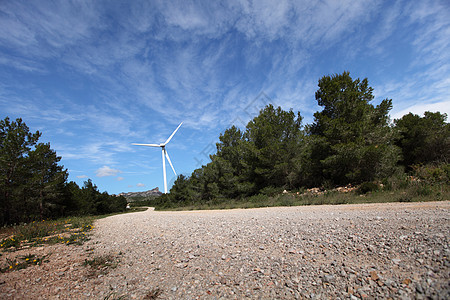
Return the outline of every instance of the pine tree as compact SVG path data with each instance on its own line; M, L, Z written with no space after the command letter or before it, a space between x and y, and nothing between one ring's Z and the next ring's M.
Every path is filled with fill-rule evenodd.
M314 122L309 129L311 135L320 139L319 148L313 150L316 164L321 164L315 167L321 169L323 178L335 184L358 183L388 176L394 172L399 156L399 149L394 144L395 133L389 125L389 112L392 107L392 99L383 99L380 104L375 107L369 103L374 99L373 90L368 84L367 78L362 80L358 79L353 80L348 71L341 74L322 77L319 81L319 89L316 93L316 100L323 110L314 114Z
M64 210L62 198L64 191L64 185L68 176L67 172L63 167L57 164L62 158L57 156L56 152L50 148L50 144L38 143L34 150L30 152L28 165L31 167L31 179L28 184L29 188L31 191L30 197L33 197L39 209L39 213L40 219L51 216L62 215Z
M29 132L27 125L19 118L11 122L7 116L4 120L0 120L0 224L8 224L21 221L21 208L23 207L20 202L25 198L24 191L24 187L27 184L26 179L30 177L30 170L26 163L31 147L35 145L41 135L38 131L34 133Z

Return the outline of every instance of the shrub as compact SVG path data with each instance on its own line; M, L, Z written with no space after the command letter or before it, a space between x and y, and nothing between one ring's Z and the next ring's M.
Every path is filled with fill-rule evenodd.
M81 244L88 239L87 233L94 228L92 225L95 217L73 217L69 219L61 219L54 221L45 221L35 222L3 228L0 232L3 236L10 236L0 241L0 248L8 249L13 247L17 249L24 244L28 246L34 246L45 243L46 244L62 243L69 244ZM70 235L66 237L69 233Z
M258 195L254 195L248 198L247 201L253 203L262 203L267 202L267 201L269 198L269 196L262 194L256 194Z
M281 194L283 195L279 195L276 200L277 200L277 204L281 206L291 206L295 205L295 196L288 194Z
M18 248L20 245L20 239L14 236L7 238L2 240L0 244L0 247L5 249L12 248L10 247Z
M269 186L264 188L260 191L260 195L261 194L269 196L274 196L282 192L283 190L282 188L272 187L274 186Z
M372 182L363 182L356 191L360 194L366 194L370 192L372 192L378 190L378 185Z
M414 172L414 176L430 184L440 184L442 183L447 184L450 180L450 163L441 163L439 164L417 165L413 167Z
M10 272L15 270L19 270L27 268L28 266L35 265L40 265L44 262L48 262L49 261L45 258L49 255L41 256L43 257L38 257L32 254L28 254L28 255L18 257L14 259L6 259L6 266L0 268L0 273Z
M397 201L400 202L412 202L413 198L409 193L403 192L405 193L403 193L398 197Z
M56 222L48 221L42 221L29 223L29 224L20 225L17 227L18 235L24 240L31 240L37 238L44 237L52 234L60 230L64 226Z
M431 186L426 184L420 184L413 188L414 193L418 196L428 196L432 194L433 194L433 190Z

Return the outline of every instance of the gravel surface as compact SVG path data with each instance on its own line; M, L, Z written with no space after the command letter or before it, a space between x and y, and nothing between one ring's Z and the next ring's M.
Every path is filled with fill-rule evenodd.
M237 210L177 212L159 212L151 211L119 215L98 220L91 240L82 246L57 245L34 249L39 253L51 253L48 263L0 275L0 299L58 298L65 299L149 299L157 295L157 299L256 299L369 299L382 298L405 299L450 299L450 259L449 237L450 225L450 201L438 202L289 207ZM93 261L108 258L112 263L107 262L98 266L83 266L84 260Z

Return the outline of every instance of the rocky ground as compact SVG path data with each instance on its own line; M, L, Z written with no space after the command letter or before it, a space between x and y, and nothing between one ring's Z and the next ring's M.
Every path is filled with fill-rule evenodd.
M81 246L58 245L27 249L12 253L3 253L2 261L10 255L25 255L31 252L48 256L48 262L22 270L0 274L0 299L46 299L50 298L73 299L241 299L245 298L278 299L370 299L381 298L404 299L450 299L450 250L449 246L450 228L450 201L427 203L402 203L326 206L286 207L240 210L177 212L156 212L149 210L145 212L120 215L98 220L90 241Z

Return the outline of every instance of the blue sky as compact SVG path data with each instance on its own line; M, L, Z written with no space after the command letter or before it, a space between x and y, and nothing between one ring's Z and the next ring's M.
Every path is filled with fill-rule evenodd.
M50 142L52 147L62 158L61 163L69 170L70 178L82 186L84 180L91 178L101 191L112 193L146 190L157 186L163 190L161 153L159 149L135 146L130 143L163 143L180 122L185 122L166 148L178 174L188 174L208 161L207 155L214 152L214 145L220 133L233 124L242 127L267 103L301 112L305 124L313 122L313 113L319 110L314 95L320 77L348 70L353 78L368 78L376 96L374 104L386 98L393 99L392 120L410 112L438 111L450 114L450 1L334 1L109 1L0 1L0 117L22 118L33 131L43 131L42 142ZM167 168L168 182L175 180L172 171Z

